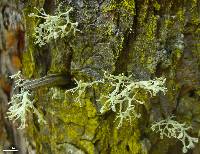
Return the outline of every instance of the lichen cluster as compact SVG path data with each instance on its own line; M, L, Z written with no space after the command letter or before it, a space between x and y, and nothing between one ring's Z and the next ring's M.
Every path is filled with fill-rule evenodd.
M22 76L20 72L19 70L19 72L11 76L10 77L10 78L15 80L15 85L14 90L17 90L17 88L21 88L19 93L15 94L13 94L9 103L10 106L7 113L9 119L14 121L18 121L20 124L18 128L18 129L22 129L25 128L26 124L27 114L29 111L30 113L32 112L36 114L38 118L38 122L41 122L46 123L42 116L39 112L34 106L34 99L32 98L32 94L30 90L23 88L24 82L27 82Z
M62 38L72 33L75 35L75 32L79 30L77 29L78 23L76 22L72 22L69 16L70 12L74 9L72 7L68 10L65 12L61 12L60 8L59 6L55 14L56 15L50 15L45 13L44 9L39 10L36 8L39 13L39 15L32 13L28 16L33 17L35 17L44 19L44 23L39 24L38 27L35 28L35 39L36 39L35 43L38 44L40 45L38 46L42 46L49 42L58 38Z
M188 150L192 148L194 148L194 143L198 143L198 138L192 137L189 135L187 131L193 127L188 126L184 123L180 123L175 120L174 119L173 121L174 117L167 117L169 118L153 123L151 127L152 131L154 131L160 134L160 138L163 139L164 135L165 136L169 138L175 138L181 141L183 145L183 150L182 148L183 153L187 153Z
M76 94L78 94L75 99L75 101L80 103L81 107L82 105L81 101L82 102L83 95L85 92L87 87L88 88L89 88L96 84L103 83L104 83L103 79L101 82L101 80L97 81L94 81L90 83L86 82L84 82L81 80L79 80L79 81L75 79L75 81L77 85L76 87L65 91L67 92L65 93L72 92L72 94L78 93Z
M155 0L151 1L147 0L143 1L127 0L107 0L103 1L67 1L63 7L73 6L74 10L73 19L79 23L81 32L72 39L63 39L55 44L51 43L52 51L51 49L52 63L61 57L65 46L69 47L73 53L71 71L78 70L87 74L87 79L73 74L77 81L77 86L71 91L73 95L68 94L65 99L59 99L64 97L64 89L54 98L54 92L50 94L50 90L37 90L39 102L45 109L46 113L45 118L49 125L45 127L39 126L40 130L35 134L35 121L27 128L30 136L36 140L38 153L57 153L65 149L60 149L56 143L63 144L59 141L75 145L80 149L85 149L86 153L94 153L94 149L101 153L141 153L140 144L143 137L145 142L142 148L153 153L174 153L174 149L178 149L178 153L182 153L177 142L170 143L166 140L154 143L158 136L153 133L153 139L146 137L150 134L144 131L149 123L148 117L155 118L153 113L160 118L165 114L170 114L178 103L177 108L176 116L188 123L192 122L194 128L191 133L197 134L199 129L199 124L197 119L199 119L198 98L191 97L190 91L182 94L182 90L187 92L187 85L195 91L197 84L193 88L193 81L199 81L199 78L194 78L189 70L198 73L198 63L193 63L197 56L199 61L199 13L198 14L199 6L197 0L181 1L159 1ZM141 114L142 118L134 121L130 128L128 123L123 122L123 126L118 129L113 124L114 119L117 117L120 106L119 102L115 107L116 112L112 111L109 100L112 92L116 90L115 86L110 85L111 81L117 84L117 80L105 80L105 84L91 84L90 79L95 78L93 82L101 78L103 73L102 70L106 70L116 75L120 73L131 74L138 80L129 79L132 81L147 81L154 76L167 76L166 86L168 90L164 97L161 92L157 98L151 100L152 103L147 103L149 94L145 89L141 89L136 95L137 100L144 102L145 108L139 103L132 101L136 114ZM36 53L37 46L29 51L24 53L26 59L23 63L23 72L27 77L36 76L40 76L46 73L42 65L38 65L36 55L44 54L43 50ZM27 17L27 15L34 11L32 5L39 7L36 3L31 5L32 9L28 8L26 13L28 29L27 34L31 35L39 20ZM92 128L93 131L86 129L86 132L90 132L88 136L96 135L93 139L89 141L82 137L83 127ZM66 65L59 61L56 65L52 65L54 70L59 72L61 67ZM29 48L36 45L31 41L33 36L29 36ZM100 115L96 114L105 105L105 112ZM125 102L123 108L123 113L127 107L127 102ZM92 117L87 115L87 111L93 112ZM81 104L72 103L72 98ZM96 123L97 127L92 126L92 122ZM198 151L198 145L193 151ZM99 99L99 95L106 96ZM39 94L44 93L45 98ZM31 65L34 60L36 65ZM124 89L120 87L119 92ZM189 42L194 42L194 46ZM62 43L62 48L58 45ZM179 75L181 71L184 75ZM102 89L102 85L107 86ZM46 20L42 19L40 23ZM55 89L59 89L59 87L54 87ZM119 117L116 122L120 121ZM101 100L96 102L97 99ZM134 93L130 95L132 97Z
M67 92L78 93L78 96L74 99L81 104L81 98L84 93L85 93L86 89L87 88L91 87L95 84L99 84L100 83L104 85L108 84L111 88L109 89L111 89L109 93L105 95L101 95L98 101L103 102L103 104L100 110L102 114L107 111L111 110L117 114L116 119L117 121L119 118L118 128L122 126L122 123L126 120L132 122L133 119L138 118L141 116L139 112L138 114L135 108L136 106L137 105L146 103L144 101L139 99L138 94L139 93L141 93L141 90L145 90L145 94L149 93L151 97L156 95L157 93L161 92L165 93L167 89L166 89L164 85L165 83L165 79L161 77L162 78L157 78L153 80L143 81L135 81L131 79L132 75L128 77L123 74L120 74L116 76L105 72L104 75L104 79L99 81L94 81L90 83L79 81L76 80L77 85L75 88L65 91Z
M101 96L106 98L106 100L103 106L100 111L102 113L106 111L107 110L112 110L112 111L117 113L116 119L119 119L119 123L117 127L121 127L124 120L128 120L128 121L132 122L132 119L138 118L142 115L136 111L135 107L140 104L144 104L145 102L139 98L138 93L142 93L147 95L149 93L151 97L156 95L157 93L161 92L165 93L167 89L166 89L164 85L165 83L165 78L157 78L153 80L141 81L135 81L131 79L131 75L127 77L123 74L117 75L119 76L109 75L105 73L104 76L105 80L107 80L112 87L112 91L107 95L105 96ZM143 92L141 91L144 90Z

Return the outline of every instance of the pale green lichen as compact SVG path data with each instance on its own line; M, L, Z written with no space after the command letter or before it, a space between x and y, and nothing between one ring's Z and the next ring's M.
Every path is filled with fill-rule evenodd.
M119 119L118 128L121 127L124 120L132 121L132 119L138 118L142 115L135 110L136 105L140 104L144 104L145 102L139 99L138 96L138 91L143 90L151 95L151 96L155 96L158 92L162 92L165 93L167 89L164 87L165 81L167 79L161 78L157 78L153 80L143 81L134 81L130 78L133 76L126 77L124 74L120 74L117 76L105 73L104 76L105 80L111 85L114 90L106 96L103 96L99 99L106 98L106 101L99 112L103 113L108 110L112 110L112 111L117 113L116 120Z
M196 143L198 142L198 138L196 138L189 136L187 132L187 131L192 128L184 123L180 123L175 120L172 119L175 117L169 117L169 118L162 120L158 122L153 123L151 127L151 130L156 132L160 134L160 138L163 139L164 135L165 136L169 138L175 138L181 141L183 145L183 150L182 148L183 153L187 153L188 149L194 148L194 143Z
M21 129L25 128L26 124L27 112L32 112L29 110L33 110L33 112L37 115L38 119L38 122L41 122L46 123L42 116L39 112L34 106L33 103L34 103L34 99L30 98L32 97L30 90L23 88L24 82L28 82L22 77L20 70L19 72L11 76L10 75L11 79L15 79L15 85L14 90L19 87L21 88L20 92L17 94L13 94L9 103L10 106L7 113L9 119L14 121L18 120L20 124L21 125L17 128L20 129Z
M69 16L70 12L74 9L72 8L71 8L65 12L61 12L60 7L61 6L59 6L55 14L56 15L50 15L45 13L44 9L38 10L37 8L37 10L39 13L39 15L32 13L28 16L33 17L41 18L45 20L44 23L39 24L39 26L35 28L35 40L36 38L35 44L39 44L39 46L42 46L48 43L52 40L56 40L58 38L62 38L72 33L75 35L75 32L79 30L77 29L78 23L76 22L72 22Z
M76 87L65 91L67 92L65 93L72 92L74 95L74 93L78 93L78 95L75 100L75 101L80 103L80 104L82 107L81 100L82 99L84 92L85 94L86 88L92 87L94 84L104 83L103 79L102 81L94 81L90 83L88 82L84 82L81 80L79 80L79 81L75 79L75 81L77 85Z
M117 76L112 75L105 72L104 75L104 79L99 81L94 81L90 83L75 80L77 84L77 87L67 90L66 92L78 93L78 96L76 97L76 101L81 103L81 99L86 90L86 88L91 87L95 84L99 84L100 83L104 85L108 85L111 87L111 91L108 94L100 96L99 102L103 102L103 106L101 107L100 111L102 114L107 111L110 110L117 113L116 120L119 119L119 123L117 127L121 127L124 120L129 120L131 123L132 119L138 118L142 115L135 110L136 105L145 103L143 100L139 99L138 95L139 91L143 90L148 93L152 96L155 96L158 92L162 92L164 93L166 92L166 88L164 87L165 81L165 79L161 77L162 78L157 78L153 80L143 81L134 81L130 78L133 76L126 77L124 74L120 74Z

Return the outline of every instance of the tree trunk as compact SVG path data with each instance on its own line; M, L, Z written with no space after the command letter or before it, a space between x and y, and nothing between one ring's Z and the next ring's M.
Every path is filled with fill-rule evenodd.
M37 0L28 1L16 0L16 3L4 0L0 5L1 10L0 19L0 78L0 91L1 111L0 122L2 126L0 130L0 150L14 146L20 149L19 153L34 152L44 154L48 153L91 154L101 153L126 154L136 154L140 153L161 154L182 153L183 145L178 139L165 137L161 140L159 135L150 129L153 122L175 115L177 121L190 125L194 128L189 130L190 135L197 138L200 133L200 62L200 1L196 0L114 0L79 0L75 1ZM138 81L145 81L161 77L166 78L167 94L159 93L151 99L149 94L140 96L146 103L136 105L136 111L142 115L130 122L124 121L121 127L117 127L119 123L116 119L116 113L110 110L102 114L100 110L104 102L98 101L100 96L108 95L106 88L98 85L88 86L82 94L80 100L76 99L79 95L65 91L77 86L75 80L89 83L103 79L105 71L116 76L122 73L128 76L132 75L132 79ZM8 77L21 69L23 74L28 79L38 79L43 81L30 90L34 93L34 105L44 117L46 124L39 123L36 115L30 112L26 115L27 125L24 130L17 130L17 125L5 118L9 100L13 93L13 84ZM31 12L38 13L34 7L43 8L47 14L55 15L59 4L63 12L73 6L73 10L69 15L72 22L79 22L75 35L71 34L65 37L53 40L42 47L35 43L35 28L46 21L36 18L30 17ZM9 7L8 12L14 11L24 18L15 21L20 28L10 29L6 24L4 12L5 7ZM187 153L200 154L200 143L196 143L194 148L190 149ZM25 45L23 37L25 33ZM49 76L51 80L46 80Z

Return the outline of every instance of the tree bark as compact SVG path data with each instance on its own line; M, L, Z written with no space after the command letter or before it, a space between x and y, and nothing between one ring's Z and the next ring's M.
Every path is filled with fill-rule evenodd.
M80 0L74 1L36 0L28 1L18 0L14 5L12 1L7 1L0 3L1 12L0 19L0 68L0 90L1 110L0 122L2 126L0 130L1 145L2 149L13 145L28 153L35 151L42 154L47 153L53 153L108 154L133 154L144 153L155 154L182 153L182 145L179 140L165 138L161 140L159 135L151 131L150 127L153 122L174 115L179 122L185 122L193 127L190 131L191 136L198 137L200 130L200 67L200 1L196 0L129 0ZM150 98L146 96L141 97L147 102L143 105L138 105L137 110L142 116L130 123L126 121L118 130L115 112L109 111L102 115L100 109L102 105L98 100L100 96L107 93L98 87L90 87L84 92L81 104L74 101L76 96L65 91L76 86L75 79L89 82L102 79L105 71L115 75L123 73L128 76L132 75L135 80L149 80L158 77L165 77L167 90L166 94L159 93L156 97ZM12 92L12 83L8 76L18 71L22 70L24 76L28 79L38 79L55 74L63 80L49 82L33 90L35 100L34 105L44 117L48 124L39 124L34 113L27 115L28 124L20 138L15 133L20 133L11 122L4 118ZM74 22L78 22L78 30L75 35L71 35L61 39L54 40L46 45L41 47L34 43L34 37L35 27L44 21L29 16L29 14L36 11L34 7L44 8L46 12L53 15L60 3L62 10L74 7L70 17ZM13 30L11 35L13 44L9 48L8 31L3 19L3 9L6 5L25 18L16 24L22 24L20 31ZM200 143L196 143L194 148L189 150L188 153L195 154L200 154ZM18 144L13 140L24 140ZM23 145L26 138L28 146ZM23 37L25 31L25 45Z

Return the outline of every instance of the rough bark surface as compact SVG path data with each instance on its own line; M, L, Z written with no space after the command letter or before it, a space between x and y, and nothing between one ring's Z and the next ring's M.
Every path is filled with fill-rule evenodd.
M189 123L193 128L190 132L191 136L200 136L200 36L200 1L196 0L78 0L74 1L70 0L61 1L51 0L19 0L15 2L3 0L0 4L0 101L0 124L0 150L13 145L21 149L21 154L26 151L44 154L58 153L103 154L136 154L140 153L161 154L182 153L182 144L178 140L165 138L161 140L159 136L150 130L151 123L175 114L177 121ZM66 90L75 86L74 79L89 82L103 78L104 71L117 75L123 73L128 76L132 74L134 79L147 80L163 76L167 79L166 86L168 90L165 95L161 94L153 98L144 97L145 105L138 105L137 110L142 114L141 118L129 123L125 123L118 130L114 112L109 111L101 116L100 111L101 103L96 100L105 92L96 87L86 89L81 104L73 101L76 95L65 94ZM35 115L28 115L28 123L23 137L22 131L16 130L14 125L5 118L9 100L12 93L12 83L8 76L21 69L27 79L34 79L53 74L59 74L66 78L67 84L60 86L56 84L35 89L35 107L43 114L47 124L39 124ZM34 28L43 21L27 16L36 11L33 7L44 8L47 13L53 14L60 3L62 3L62 10L73 6L74 10L70 15L73 20L78 22L78 31L75 36L70 36L56 40L42 47L34 44ZM3 9L6 5L25 18L17 24L23 24L20 31L7 29L3 19ZM200 154L200 142L187 153ZM25 31L25 51L23 37ZM24 147L24 143L29 144Z

